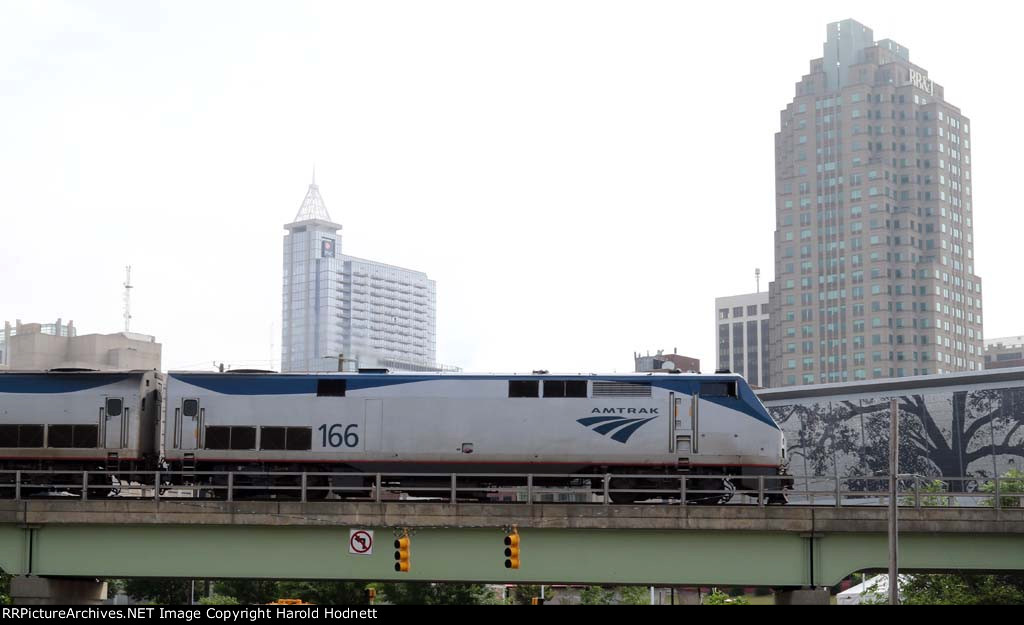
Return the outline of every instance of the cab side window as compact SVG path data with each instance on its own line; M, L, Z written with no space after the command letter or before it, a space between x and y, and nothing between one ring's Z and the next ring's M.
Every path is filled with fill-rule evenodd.
M737 381L726 381L724 382L704 382L700 384L700 392L701 397L738 397Z
M587 398L587 380L544 380L544 398Z
M509 380L509 398L534 398L539 397L539 381L535 380Z

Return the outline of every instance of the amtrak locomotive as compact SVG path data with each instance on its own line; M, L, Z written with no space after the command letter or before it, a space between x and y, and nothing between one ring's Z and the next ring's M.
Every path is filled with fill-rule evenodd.
M44 492L53 484L65 484L82 476L58 471L153 470L159 465L159 446L162 409L162 377L154 371L117 372L0 372L0 470L51 471L50 475L29 472L21 478L25 493ZM91 476L90 482L97 481L89 495L102 496L111 493L109 477L100 474ZM2 473L0 484L13 484L16 473ZM13 488L0 488L0 495L11 496Z
M328 474L308 477L309 495L327 496L329 488L354 489L371 485L376 474L387 474L388 489L446 487L447 479L430 474L461 473L460 484L478 484L482 489L503 485L501 474L622 474L611 486L620 489L673 487L682 472L712 477L692 486L696 490L723 488L727 479L737 488L757 488L757 476L784 476L786 467L784 435L740 375L643 374L627 375L424 375L371 372L327 374L217 373L170 372L165 379L152 373L0 374L0 454L5 469L55 466L166 469L173 482L220 485L226 472L304 472ZM84 428L77 439L54 438L53 429L77 423ZM119 427L123 437L138 434L137 444L148 448L130 448L110 433ZM32 453L22 455L22 427L31 428ZM537 476L536 485L563 485L567 478ZM111 424L118 400L127 412L117 414L133 424ZM633 501L650 494L618 493L616 501ZM153 417L163 392L163 428ZM116 385L141 384L133 394ZM785 480L775 480L767 488L780 488ZM158 429L163 432L159 441L148 435ZM65 416L46 406L62 406ZM157 397L143 392L152 387Z

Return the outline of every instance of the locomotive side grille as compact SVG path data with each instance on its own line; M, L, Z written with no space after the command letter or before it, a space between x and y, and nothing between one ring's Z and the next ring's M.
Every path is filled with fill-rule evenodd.
M593 384L593 397L651 397L651 387L649 383L632 383L610 382L595 381Z

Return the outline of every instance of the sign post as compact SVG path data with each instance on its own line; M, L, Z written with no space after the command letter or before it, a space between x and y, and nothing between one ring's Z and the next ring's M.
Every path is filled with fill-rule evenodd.
M899 417L898 399L892 399L890 403L890 449L889 520L889 601L891 605L899 605L898 570L898 504L897 493L898 487Z

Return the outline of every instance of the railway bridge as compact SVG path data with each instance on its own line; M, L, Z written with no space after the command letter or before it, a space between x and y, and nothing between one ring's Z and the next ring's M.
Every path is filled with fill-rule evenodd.
M109 498L100 500L51 499L0 501L0 568L30 580L51 577L105 578L138 577L328 579L380 581L457 581L521 583L765 586L810 589L832 586L852 572L887 568L887 510L883 507L839 505L807 506L512 503L232 501ZM910 507L900 510L900 562L902 571L1024 571L1024 508ZM504 568L504 535L514 527L521 536L521 567ZM411 543L409 572L395 572L393 540L407 532ZM68 594L50 600L68 601Z

